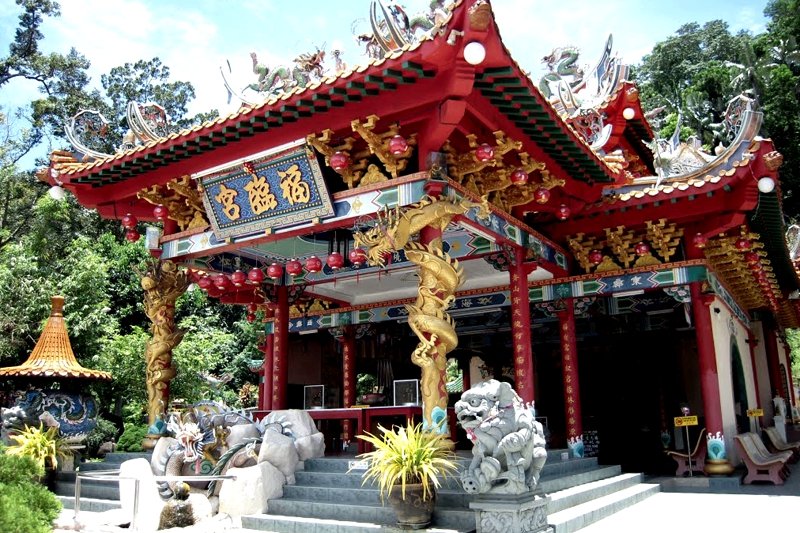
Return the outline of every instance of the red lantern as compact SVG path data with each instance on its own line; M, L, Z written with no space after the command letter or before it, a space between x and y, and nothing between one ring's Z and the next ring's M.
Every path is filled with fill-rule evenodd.
M134 215L127 213L121 220L122 227L126 229L135 229L138 223L138 219Z
M249 313L246 315L246 319L249 323L253 323L256 319L256 317L254 313Z
M756 272L760 271L762 268L760 261L755 262L749 263L748 267L751 271Z
M649 253L650 251L650 247L647 243L643 242L638 242L634 247L634 252L639 256L643 256Z
M261 284L264 279L264 274L262 270L258 268L252 268L248 273L248 282L252 284Z
M231 276L231 280L235 287L239 287L243 285L247 280L247 275L242 271L237 269Z
M527 183L529 178L528 174L525 170L521 168L517 168L511 175L510 179L512 184L517 185L523 185Z
M168 210L164 205L158 204L153 210L153 215L157 220L162 221L166 219L168 215Z
M398 134L392 137L389 141L388 146L389 150L392 155L397 156L404 154L408 148L408 143L404 137Z
M139 240L140 236L139 232L134 229L130 229L125 232L125 238L130 242L135 242Z
M230 283L228 277L223 274L220 274L215 277L213 282L214 286L221 290L227 289Z
M299 260L293 259L286 263L285 269L287 274L294 277L299 275L303 272L303 267Z
M204 290L208 290L213 284L213 282L210 276L203 276L197 281L197 285L202 289Z
M701 249L705 247L707 243L707 239L703 234L698 232L695 235L692 239L692 243L696 248Z
M249 313L255 313L258 309L258 305L255 303L250 303L247 305L247 309Z
M589 253L587 257L590 263L597 265L601 263L603 259L603 255L601 251L597 249L592 249Z
M319 272L322 268L322 262L317 256L312 256L305 260L305 268L308 272L313 273Z
M757 263L760 261L760 257L757 252L749 251L744 254L744 258L746 262L752 265L752 264Z
M267 269L267 276L272 279L276 280L282 277L283 273L283 266L277 263L272 263Z
M551 194L549 190L543 187L538 187L534 192L534 200L540 204L544 204L548 202L551 196Z
M570 217L571 212L570 208L564 204L562 204L557 208L556 213L556 217L560 220L565 220Z
M478 161L482 162L486 162L491 160L494 156L494 149L488 144L484 143L477 147L475 151L475 156Z
M328 257L326 261L327 265L333 270L337 270L344 266L344 259L342 255L337 251L333 251Z
M751 244L749 240L744 238L745 237L740 237L735 241L734 245L736 249L740 251L749 250L751 246Z
M358 267L363 264L367 261L367 257L366 253L363 249L359 248L354 248L348 252L348 257L352 265Z
M338 151L331 155L330 160L330 164L331 168L337 172L344 171L350 164L350 159L349 155L345 152Z

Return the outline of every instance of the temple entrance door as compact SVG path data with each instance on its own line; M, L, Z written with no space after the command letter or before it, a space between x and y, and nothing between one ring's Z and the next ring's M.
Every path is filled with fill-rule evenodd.
M734 402L734 409L738 433L750 431L750 429L746 413L749 408L746 385L741 357L737 342L735 337L731 337L731 357L732 379Z

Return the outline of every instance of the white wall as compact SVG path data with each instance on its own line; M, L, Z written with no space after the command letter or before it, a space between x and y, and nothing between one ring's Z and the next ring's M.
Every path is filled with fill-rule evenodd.
M762 408L764 411L764 416L761 421L764 426L771 426L773 414L769 369L768 365L766 349L765 333L763 323L759 321L751 324L754 335L757 342L755 349L755 353L757 369L759 399L758 404L751 408Z

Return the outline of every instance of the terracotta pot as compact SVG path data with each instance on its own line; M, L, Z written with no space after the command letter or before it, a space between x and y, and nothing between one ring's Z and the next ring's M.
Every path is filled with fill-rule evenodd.
M423 490L421 484L406 484L405 499L403 499L401 485L395 485L389 497L389 500L395 512L398 524L401 528L408 529L422 529L428 526L430 523L435 504L435 492L432 493L432 498L423 501Z

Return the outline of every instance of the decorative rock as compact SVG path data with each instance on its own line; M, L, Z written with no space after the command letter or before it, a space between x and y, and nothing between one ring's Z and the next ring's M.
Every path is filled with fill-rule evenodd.
M236 476L236 479L224 480L219 496L219 512L235 516L264 513L268 512L268 500L282 497L285 477L280 471L268 462L263 462L253 467L229 469L226 474Z
M160 520L158 529L162 530L174 527L185 527L194 525L195 521L191 503L187 501L189 496L189 485L183 482L177 482L174 488L174 495L164 506L160 514Z
M298 451L293 440L289 437L270 429L266 429L258 458L258 464L266 461L270 463L283 473L286 478L288 484L293 485L295 481L294 473L297 469L299 458Z
M246 439L256 439L261 436L257 427L253 424L240 424L228 427L229 433L226 439L228 447L231 448L241 443Z
M284 411L276 411L271 414L276 419L282 419L285 425L291 429L295 442L296 447L301 461L316 457L322 457L324 454L325 447L323 434L319 432L314 421L306 411L300 410L286 410Z
M295 441L295 446L298 452L300 459L304 461L311 458L321 457L324 456L325 448L324 435L318 431L317 433L300 438Z
M114 453L116 449L116 445L114 441L108 441L101 444L98 449L97 453L98 457L105 457L109 453Z
M123 462L120 467L120 479L119 484L120 500L124 516L130 521L134 521L139 531L154 531L158 529L160 513L164 503L159 494L149 462L143 458L138 458ZM139 496L138 515L134 517L133 513L135 484L135 479L139 479Z
M194 519L194 523L198 523L208 519L215 513L214 506L209 498L204 493L189 493L188 502L190 503Z

